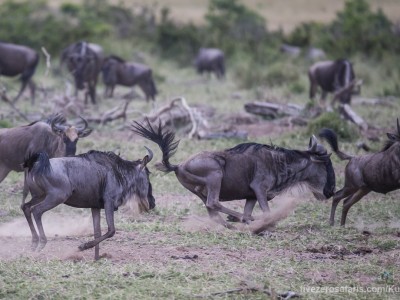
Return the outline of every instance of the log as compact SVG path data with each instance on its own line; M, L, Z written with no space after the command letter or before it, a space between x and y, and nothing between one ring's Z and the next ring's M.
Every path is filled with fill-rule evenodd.
M349 120L357 125L361 130L365 131L368 129L368 125L357 113L352 110L349 104L341 104L339 107L339 112L345 119Z
M270 119L274 119L287 116L299 116L304 107L294 104L280 104L268 102L260 102L256 101L254 102L248 103L244 105L245 110L249 113L260 115L266 118Z

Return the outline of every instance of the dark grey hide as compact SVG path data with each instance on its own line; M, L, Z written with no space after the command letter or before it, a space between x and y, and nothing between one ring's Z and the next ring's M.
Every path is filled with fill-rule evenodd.
M94 247L104 240L111 237L115 234L114 219L114 211L134 197L138 203L140 211L147 211L155 207L155 203L149 179L149 172L145 165L152 159L152 153L148 148L150 156L146 155L142 160L132 161L125 160L111 152L105 152L93 151L73 157L66 157L49 159L45 153L36 154L26 161L24 166L27 170L26 182L33 199L22 207L32 234L32 249L41 249L46 245L47 241L41 220L43 213L63 203L70 206L80 208L91 208L94 227L94 239L79 246L80 251ZM100 219L100 209L105 209L108 231L101 236ZM99 259L99 247L95 247L95 259ZM35 220L39 233L38 235L32 221L32 214Z
M315 136L310 139L309 149L305 151L290 150L274 146L251 143L240 144L228 150L211 152L202 152L177 165L170 164L169 160L177 148L179 142L174 142L174 134L170 132L164 132L160 124L158 128L153 128L147 119L147 124L143 125L136 122L132 125L132 131L158 144L163 154L162 163L157 165L157 169L166 172L174 172L177 178L184 187L201 198L205 205L211 218L222 224L227 226L220 216L219 212L227 214L237 221L248 222L253 220L251 216L254 206L257 201L263 211L269 211L267 202L283 191L298 184L302 184L309 187L317 199L327 199L333 195L335 187L335 176L330 159L330 155L322 145L318 144ZM220 201L240 200L246 199L244 214L239 213L223 206Z
M320 87L322 91L321 100L325 101L327 93L335 93L349 86L355 79L354 71L351 63L348 60L342 59L334 61L323 61L313 64L309 69L308 73L310 84L310 89L309 93L310 99L314 99L317 92L318 87ZM341 94L339 98L340 103L345 104L350 104L353 91L350 88L349 90Z
M201 48L198 53L194 63L198 73L203 74L203 72L214 73L218 79L225 77L225 57L223 51L219 49L211 48Z
M61 64L66 63L68 69L74 78L75 88L75 96L77 96L78 90L82 90L85 89L85 104L87 104L88 98L89 96L92 103L96 104L96 87L103 60L103 51L101 46L83 41L80 41L69 46L62 51L61 58Z
M0 129L0 183L11 171L20 172L24 171L23 164L26 159L33 154L39 152L44 152L48 153L49 157L53 157L70 156L75 155L76 150L76 146L78 139L88 136L92 130L88 128L87 122L82 118L83 125L77 126L68 125L63 115L57 114L44 121L40 121L34 122L28 125L5 129ZM26 186L24 189L23 202L27 195Z
M157 91L153 77L151 68L145 65L137 63L124 61L123 59L116 56L110 56L105 59L102 67L103 81L106 87L105 94L106 97L113 97L113 92L116 85L120 85L130 87L137 85L139 86L145 95L147 101L152 100L154 101Z
M13 101L16 102L20 97L24 91L27 85L29 86L31 97L32 104L34 104L35 96L35 85L32 80L34 74L39 61L39 57L38 53L34 50L26 46L0 42L0 76L12 77L20 75L21 85L20 91Z
M383 194L396 190L400 188L400 129L399 122L397 119L397 134L387 133L389 139L381 151L372 154L368 154L356 157L346 154L339 150L336 132L330 129L324 129L319 133L320 137L326 139L332 149L341 160L349 160L345 170L345 180L344 187L333 195L333 199L330 217L330 225L334 226L335 212L336 208L339 202L344 198L341 220L341 225L345 226L346 219L349 209L363 197L372 191Z

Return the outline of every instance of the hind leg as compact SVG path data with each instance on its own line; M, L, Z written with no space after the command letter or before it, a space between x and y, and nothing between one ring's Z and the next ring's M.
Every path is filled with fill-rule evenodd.
M254 218L251 216L256 203L257 203L257 199L256 199L250 198L252 199L246 199L243 216L242 221L243 222L248 224L250 221L254 221ZM231 215L228 215L227 220L231 222L241 222L241 220Z
M335 193L333 197L331 209L329 222L331 226L334 226L335 213L337 206L342 199L348 200L347 199L352 196L351 195L355 193L356 190L352 189L344 188Z
M354 194L353 194L351 198L348 198L344 201L343 206L341 221L341 226L345 226L345 225L347 214L352 205L353 205L359 201L359 200L370 192L370 190L360 189Z
M39 242L39 236L37 233L32 220L31 209L33 206L41 202L45 198L41 197L34 197L27 203L21 204L21 208L24 214L29 226L31 233L32 237L32 241L31 248L33 252L38 246Z

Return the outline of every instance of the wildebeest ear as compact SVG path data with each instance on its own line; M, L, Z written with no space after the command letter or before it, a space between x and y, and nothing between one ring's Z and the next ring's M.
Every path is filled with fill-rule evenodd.
M387 135L389 139L389 140L394 141L400 141L400 137L398 135L390 133L387 133Z
M308 151L313 152L315 152L317 149L318 141L315 136L316 135L312 135L312 137L310 137L309 146L309 147Z

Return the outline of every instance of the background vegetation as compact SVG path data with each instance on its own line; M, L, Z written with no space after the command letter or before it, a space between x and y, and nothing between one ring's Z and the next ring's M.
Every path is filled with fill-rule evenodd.
M361 97L384 100L385 105L375 106L353 103L353 109L366 120L373 130L379 130L379 140L370 140L352 124L344 122L334 111L310 122L307 127L288 127L285 122L262 120L254 125L262 134L250 137L251 141L274 144L294 149L306 149L311 134L316 134L321 127L332 127L340 134L341 149L347 153L363 153L355 147L355 141L364 140L374 149L380 149L386 132L394 132L399 109L400 84L399 35L398 25L382 12L372 8L367 0L350 0L325 23L305 22L289 32L272 27L258 10L246 5L247 1L229 0L210 0L202 22L186 23L177 18L172 5L150 6L148 2L125 2L98 0L64 1L0 1L0 40L29 45L39 51L43 45L52 56L52 66L47 76L43 55L34 79L38 86L38 95L35 107L23 98L15 105L32 120L56 111L71 88L71 79L57 69L60 50L72 42L83 39L100 44L107 54L112 53L151 65L159 91L155 107L139 99L132 101L128 114L128 122L167 104L175 96L184 96L190 105L206 105L213 108L218 125L243 112L243 104L253 100L300 104L309 107L307 69L312 62L305 55L309 47L319 47L327 53L327 60L347 56L354 64L356 75L364 81ZM152 213L134 218L119 211L116 215L117 235L101 244L101 252L110 256L93 263L91 250L80 254L84 257L76 259L57 256L64 246L75 249L79 243L90 238L90 234L74 236L48 235L49 243L40 254L29 251L30 237L0 234L2 258L10 245L17 245L10 258L0 259L0 299L36 299L107 298L130 299L189 299L196 295L202 298L266 299L265 289L273 293L291 290L309 299L398 299L394 293L360 293L316 294L300 292L303 286L336 287L376 287L399 286L400 240L398 192L382 195L371 193L350 210L346 228L330 227L327 223L331 202L319 202L306 194L293 212L266 237L255 237L244 232L235 232L216 228L215 224L188 231L184 225L195 216L206 217L206 212L200 201L179 184L173 174L165 175L155 171L154 163L160 160L160 153L154 145L132 137L127 124L117 120L104 126L90 124L94 129L93 134L78 143L78 153L92 149L117 151L125 158L136 159L143 156L143 143L154 150L155 157L150 166L157 207ZM227 78L223 81L200 78L192 67L192 59L200 46L220 47L227 53ZM24 217L19 207L24 174L11 173L0 185L0 226ZM231 147L241 141L230 139L206 140L189 140L179 134L181 142L172 162L179 162L201 150L217 150ZM115 99L103 99L103 85L98 86L99 105L83 108L83 115L99 115L125 102L122 93L128 90L117 86ZM5 103L0 102L0 127L10 127L25 124ZM89 218L90 211L60 206L44 215L44 221L53 214L61 219L66 216ZM282 42L301 47L302 53L297 57L292 57L278 51ZM337 178L337 188L342 188L345 163L332 156ZM0 77L1 84L5 86L10 96L15 95L19 87L17 80ZM239 201L227 204L233 209L242 210L244 204ZM246 288L237 293L222 293L242 286ZM273 201L271 207L275 210L284 196ZM28 229L24 219L21 228ZM255 285L257 289L245 289Z

